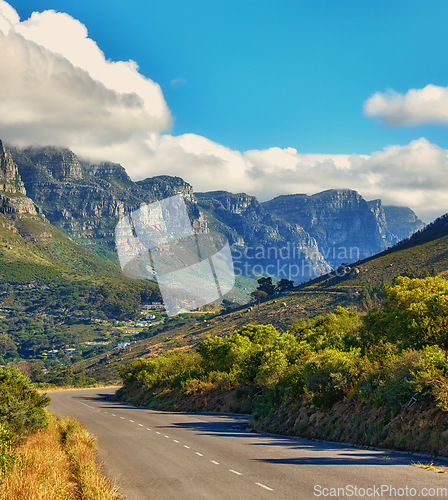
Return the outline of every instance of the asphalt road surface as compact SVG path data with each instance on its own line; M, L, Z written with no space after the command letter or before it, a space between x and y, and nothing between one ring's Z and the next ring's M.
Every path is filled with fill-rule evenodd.
M197 413L169 413L139 408L110 401L111 389L91 389L85 390L52 392L50 410L60 416L73 416L79 420L98 438L99 458L107 475L116 480L120 492L126 500L182 500L186 499L235 500L343 498L448 498L448 475L412 466L411 462L429 463L429 459L384 451L370 450L338 444L252 433L247 430L247 416L237 415Z

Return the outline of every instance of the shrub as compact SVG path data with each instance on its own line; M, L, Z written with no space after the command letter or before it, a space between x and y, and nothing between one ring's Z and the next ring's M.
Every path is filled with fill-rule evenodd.
M3 425L5 424L0 423L0 475L4 475L11 467L14 461L14 453L12 448L13 438L13 434Z
M17 369L11 368L7 369L0 369L0 422L7 429L15 434L25 434L47 426L47 417L44 408L48 405L50 398L46 395L39 394L28 379Z
M429 394L435 398L438 407L444 411L448 411L448 362L446 352L441 349L437 346L426 346L423 350L419 359L414 363L413 367L410 371L412 378L409 383L411 387L421 395Z
M386 299L382 310L369 312L364 319L365 328L363 337L366 344L372 344L381 339L396 343L402 348L422 348L426 345L438 345L446 349L448 348L448 339L447 335L448 329L448 281L440 277L430 277L423 279L413 279L405 277L398 277L394 286L387 285L385 289Z
M314 404L321 406L328 407L348 394L352 389L354 384L359 383L359 379L358 375L360 363L360 353L358 349L354 349L349 352L343 352L336 349L328 348L317 354L314 355L305 363L303 371L303 377L306 390L310 392Z

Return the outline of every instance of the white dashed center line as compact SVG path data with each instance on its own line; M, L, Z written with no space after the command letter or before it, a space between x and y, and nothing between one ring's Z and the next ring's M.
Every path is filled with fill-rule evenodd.
M269 491L273 491L273 489L261 483L256 482L255 484Z
M242 476L243 474L239 472L232 469L229 469L229 472L231 472L237 475L238 475Z
M273 489L266 485L258 482L254 484L268 491L274 491ZM243 476L242 473L232 469L228 469L228 471L234 474L239 476ZM91 409L95 410L96 408L84 403L79 403ZM214 460L210 460L211 464L220 465L220 462ZM194 453L202 458L204 455L199 452ZM187 449L190 449L190 446L186 445L182 445ZM179 441L175 439L172 440L179 445ZM160 431L155 431L157 435L161 435ZM135 423L134 420L129 419L130 423ZM170 439L169 435L164 435L165 438ZM117 415L110 413L111 416L115 417ZM119 418L125 420L125 417L121 416ZM151 431L152 429L147 427L146 430ZM145 426L142 424L137 424L141 427ZM110 412L104 411L104 413L108 414Z
M92 409L96 409L95 408L87 404L80 402L79 401L80 404Z

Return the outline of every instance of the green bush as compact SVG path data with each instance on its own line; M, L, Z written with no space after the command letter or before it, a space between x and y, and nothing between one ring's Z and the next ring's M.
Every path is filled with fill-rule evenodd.
M17 369L11 368L6 369L0 369L0 423L8 430L17 435L22 435L47 426L47 417L44 409L48 404L50 399L47 395L39 394L28 379Z
M349 395L355 385L359 384L360 353L359 349L354 349L349 352L344 352L331 348L327 348L311 357L304 365L303 374L304 384L306 389L312 397L313 403L320 406L329 407L337 401Z
M428 345L438 345L446 349L448 348L448 281L440 277L430 277L423 279L413 279L406 277L398 277L394 286L387 285L385 290L386 298L382 309L370 312L364 318L365 329L363 331L363 336L364 345L371 345L380 340L396 343L402 349L411 348L418 349Z
M13 441L13 434L3 425L5 424L0 423L0 475L4 475L12 467L14 460L14 452L12 447Z
M301 321L285 332L278 331L271 325L248 325L225 337L206 338L194 353L175 352L149 360L140 360L120 370L125 389L141 388L149 393L158 387L167 390L179 388L188 394L216 389L229 391L235 389L248 398L260 417L267 418L283 403L298 405L311 400L315 405L328 408L341 399L355 399L362 403L389 407L392 412L412 403L414 397L430 397L441 410L448 411L448 362L446 353L448 326L448 282L441 278L430 277L423 279L400 278L385 290L386 301L383 309L369 312L364 316L339 307L331 314Z
M410 371L412 378L409 383L412 388L421 396L430 395L435 399L438 407L444 411L448 411L448 366L447 353L437 346L427 346L422 351L420 356L413 365Z

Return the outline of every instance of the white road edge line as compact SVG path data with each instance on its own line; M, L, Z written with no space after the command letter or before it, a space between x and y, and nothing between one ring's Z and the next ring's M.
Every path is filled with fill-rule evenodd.
M237 475L238 475L242 476L243 474L239 472L232 469L229 469L229 472L231 472Z
M216 465L219 465L219 462L212 460L210 462Z
M255 484L269 491L273 491L273 489L261 483L256 482Z

